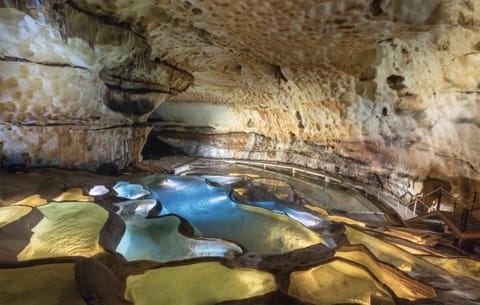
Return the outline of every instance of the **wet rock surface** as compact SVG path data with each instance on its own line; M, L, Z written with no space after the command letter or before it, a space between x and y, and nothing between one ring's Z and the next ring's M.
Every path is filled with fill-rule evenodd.
M40 222L44 215L37 209L33 208L28 214L19 219L0 228L0 262L9 262L16 261L19 253L27 246L32 235L33 234L31 230Z
M309 305L306 303L304 303L296 299L277 291L278 292L273 292L265 295L241 300L226 301L224 302L218 303L215 305L273 305L277 304L290 305Z
M440 187L459 197L480 191L479 122L480 0L382 1L361 0L283 1L120 1L116 0L6 1L0 3L0 214L0 283L6 293L0 293L0 303L24 305L30 301L45 304L151 304L175 301L175 290L185 305L202 298L206 303L249 304L355 303L360 304L474 304L479 303L478 260L457 249L447 231L406 230L392 207L379 207L383 195L391 203L410 194L428 193ZM193 156L277 162L325 172L362 191L332 187L325 177L323 185L305 186L293 180L278 182L275 176L234 179L196 178L211 198L182 210L177 200L159 202L149 211L131 211L141 224L154 224L161 232L173 232L174 241L195 241L200 250L173 262L153 262L146 256L129 261L116 251L130 228L127 219L116 214L121 197L113 190L119 176L131 172L131 165L156 168L157 175L171 170L143 162L141 153L151 131L160 148ZM220 241L231 238L242 251L225 251L221 257L209 257ZM89 173L34 169L42 166L89 170L109 177ZM109 192L90 196L86 191L101 182ZM124 197L142 199L149 194L132 187ZM10 213L3 209L16 203L29 213ZM143 173L126 178L131 185L142 183ZM169 285L173 275L193 286ZM152 191L167 179L153 181L144 185ZM208 174L213 168L206 161L197 173ZM225 282L232 283L232 291L219 289ZM150 230L140 230L135 239L144 238ZM167 218L173 221L173 226L157 225ZM234 207L228 214L218 212L225 206ZM249 217L228 218L234 211ZM159 240L154 237L149 242L154 250ZM419 295L410 293L413 285L418 285ZM229 175L229 167L214 170ZM157 279L170 288L154 286ZM166 217L168 208L179 214ZM198 270L198 277L192 277L190 270ZM247 285L252 276L256 285Z
M182 278L192 268L210 277L221 278L224 270L228 271L228 281L236 284L227 288L236 290L225 294L220 291L213 292L212 288L203 280L195 282L200 288L182 287L187 291L205 291L201 299L216 295L221 298L211 304L323 304L328 297L339 301L335 303L352 303L350 296L361 297L353 303L372 304L382 301L387 303L393 300L394 304L474 304L478 301L479 282L475 278L475 267L479 260L469 257L451 257L435 247L438 240L433 237L436 233L411 230L383 225L347 225L337 219L330 229L343 238L340 244L332 248L319 244L280 254L268 255L248 252L223 258L201 257L161 263L148 260L129 261L114 251L125 231L125 220L115 213L112 205L105 206L108 215L97 233L99 244L104 250L90 258L75 256L84 254L82 247L72 250L68 257L33 259L19 263L14 253L3 257L0 266L0 281L11 278L11 271L18 271L14 281L21 283L30 281L29 269L34 273L37 267L51 270L45 276L56 273L70 288L63 288L73 294L80 292L79 302L91 305L144 303L150 299L161 303L162 297L171 292L163 290L164 270L168 270L169 281ZM31 212L0 228L0 238L6 238L14 234L20 244L31 243L31 229L36 225L24 223L33 217ZM151 204L143 208L141 199L130 202L134 205L125 212L136 219L154 220L158 217L152 214L162 212L161 202L146 198ZM114 178L95 176L79 172L56 171L57 175L70 182L71 187L99 184L97 180ZM225 177L223 184L220 176L210 177L207 186L217 193L219 188L226 189L245 185L242 181L259 179L258 183L273 182L262 177L254 178L239 178ZM278 193L268 187L264 190L256 189L263 199L282 198L289 183L284 181L276 183L283 186ZM432 259L445 260L442 264L432 263L421 254L409 253L409 248L400 248L401 240L414 248L413 244L427 252ZM199 234L186 218L182 220L177 232L190 236ZM0 302L20 292L23 299L36 298L24 287L18 291L11 289L11 294L0 296ZM66 217L55 221L67 222L81 234L83 229L73 223L84 221ZM324 294L325 298L313 297L302 292L314 288ZM136 284L149 277L153 280L146 292ZM337 280L342 278L349 283L359 283L354 274L361 275L361 284L347 287ZM122 204L123 199L107 194L103 195L106 201ZM316 269L331 271L328 281L324 274L320 277L315 276ZM37 288L54 296L51 285L42 287ZM256 288L245 286L250 280L250 276L255 277ZM131 179L132 184L142 183L143 175ZM42 208L52 205L69 205L65 202L46 203ZM464 277L449 270L450 266L464 273ZM31 186L30 177L26 175L23 179L26 186ZM262 273L241 273L242 270L255 270ZM227 295L245 295L230 300ZM14 224L16 229L10 228L7 232L2 229ZM317 218L329 216L312 212ZM187 301L195 304L194 294ZM89 202L78 202L79 205L90 206ZM111 188L116 184L112 181L106 184ZM50 299L52 305L63 304ZM55 191L55 183L52 190L45 191L49 194ZM3 241L0 247L3 251L6 245ZM70 175L74 175L76 180L71 180ZM41 211L33 206L32 211ZM329 288L338 286L337 291ZM213 290L222 290L219 286ZM122 180L129 180L125 175ZM192 274L187 282L192 281ZM267 282L260 280L270 278ZM129 205L123 202L124 208ZM41 180L34 184L42 184ZM61 239L60 230L57 234Z
M126 301L123 296L125 288L125 284L118 279L113 272L104 265L101 261L93 259L83 259L76 263L75 268L75 278L81 294L86 301L88 305L115 304L124 305L133 304L133 303Z

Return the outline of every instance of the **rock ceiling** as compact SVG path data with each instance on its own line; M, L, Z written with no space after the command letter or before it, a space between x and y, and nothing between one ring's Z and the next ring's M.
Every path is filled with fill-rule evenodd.
M273 160L296 163L352 176L376 173L383 176L436 178L471 187L462 180L479 180L480 162L477 152L480 146L480 0L442 0L222 1L49 1L31 1L4 1L0 13L0 88L0 151L5 159L26 152L33 164L94 169L101 162L116 160L124 164L137 161L150 127L144 125L148 117L157 122L154 129L162 140L195 155Z

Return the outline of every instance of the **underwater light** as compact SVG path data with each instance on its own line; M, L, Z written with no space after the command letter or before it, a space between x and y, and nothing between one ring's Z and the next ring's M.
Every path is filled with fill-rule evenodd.
M179 183L172 179L165 177L165 178L161 180L158 184L158 186L167 188L178 189L176 190L184 188L185 186Z
M115 203L114 205L121 209L116 213L123 217L125 221L129 221L133 219L143 219L149 216L149 212L157 206L157 200L153 199L145 199L141 200L132 200Z
M323 220L322 219L311 214L306 212L298 211L291 209L287 208L285 211L285 214L296 221L309 228L313 228L318 226L322 224Z
M23 206L10 206L6 207L0 207L0 228L21 218L28 214L32 209L31 207Z
M108 193L109 191L109 189L103 185L95 185L90 189L88 194L91 196L102 196Z
M149 191L144 189L142 185L138 184L131 184L127 182L121 181L117 182L113 188L118 195L120 197L128 199L138 199L144 196L149 195L151 195Z
M87 202L53 202L38 208L44 217L32 230L33 234L28 244L17 256L17 260L28 260L53 257L72 256L83 256L88 257L105 252L99 243L100 233L107 220L109 215L107 211L95 203Z
M125 297L138 305L180 304L184 305L216 304L227 301L263 295L275 291L277 287L274 276L269 273L253 269L230 269L217 262L203 262L187 265L161 268L149 270L141 274L134 274L127 277Z

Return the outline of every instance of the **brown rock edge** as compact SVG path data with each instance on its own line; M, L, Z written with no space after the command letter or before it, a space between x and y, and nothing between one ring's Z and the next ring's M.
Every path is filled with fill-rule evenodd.
M43 219L43 215L38 209L33 207L29 213L19 219L0 228L0 263L17 261L17 256L29 243L33 233L31 230Z

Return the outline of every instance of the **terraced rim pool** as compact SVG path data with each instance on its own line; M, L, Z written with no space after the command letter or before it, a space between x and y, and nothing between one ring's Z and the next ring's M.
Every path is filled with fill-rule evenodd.
M336 185L303 185L297 180L249 175L220 175L176 176L152 175L131 181L117 181L111 185L92 183L90 189L71 188L49 202L39 196L30 196L15 205L0 208L0 283L6 290L0 296L0 304L65 304L65 298L71 298L73 304L170 304L175 305L228 304L232 305L253 304L314 304L319 305L342 304L415 304L424 300L450 305L455 296L463 295L462 304L472 305L480 299L479 262L471 257L450 257L434 246L429 232L418 232L391 226L371 202ZM347 213L341 212L350 210L374 213ZM461 280L464 286L453 285Z

